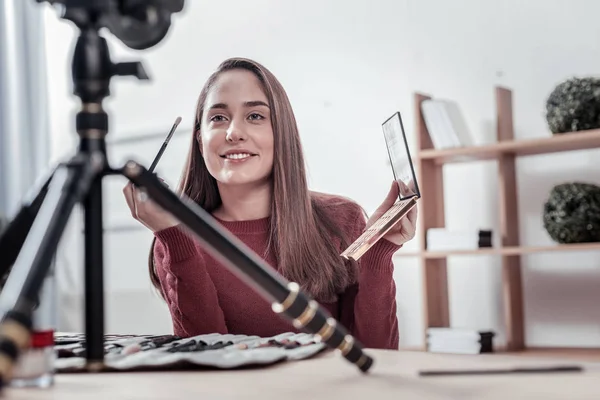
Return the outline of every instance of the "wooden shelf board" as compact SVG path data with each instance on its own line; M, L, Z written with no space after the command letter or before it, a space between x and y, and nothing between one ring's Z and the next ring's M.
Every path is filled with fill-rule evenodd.
M397 252L394 257L409 257L422 256L429 259L440 258L444 258L449 256L472 255L519 255L544 252L580 251L600 250L600 243L581 243L577 244L561 244L546 246L521 246L498 248L500 247L471 250L428 251L422 252Z
M513 154L519 156L535 155L560 152L600 148L600 129L596 129L549 136L550 137L522 140L514 140L486 145L470 147L465 147L437 150L423 150L419 152L418 157L423 160L434 160L437 164L454 163L488 160L496 159L505 154Z

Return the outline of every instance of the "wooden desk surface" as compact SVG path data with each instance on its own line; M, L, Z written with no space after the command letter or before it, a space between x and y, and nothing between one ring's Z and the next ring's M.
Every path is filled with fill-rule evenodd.
M59 374L53 387L49 389L6 389L3 398L8 399L44 400L49 399L71 400L120 399L140 400L167 399L275 399L279 400L354 399L378 400L383 399L405 400L420 399L474 399L478 400L501 399L536 399L551 400L600 399L600 363L582 362L499 354L470 356L435 354L423 352L407 352L368 350L376 361L369 374L364 375L336 353L328 352L314 359L282 363L268 368L220 371L163 372L80 374ZM578 364L588 368L583 372L539 374L419 377L417 372L422 369L515 367L553 365L557 364Z

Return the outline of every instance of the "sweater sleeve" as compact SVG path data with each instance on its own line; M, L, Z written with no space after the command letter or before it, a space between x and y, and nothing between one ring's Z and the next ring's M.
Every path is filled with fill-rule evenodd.
M161 284L162 291L169 308L173 322L174 334L179 336L186 337L211 333L228 334L223 311L219 303L216 289L206 267L202 254L196 246L191 236L178 226L155 232L156 242L154 249L154 259L155 269Z
M401 247L383 238L379 241L364 254L359 261L358 287L354 298L353 307L354 315L352 327L352 333L366 348L398 349L399 343L396 297L396 288L393 276L393 264L392 255ZM352 241L361 235L367 225L361 209L359 215L355 217Z

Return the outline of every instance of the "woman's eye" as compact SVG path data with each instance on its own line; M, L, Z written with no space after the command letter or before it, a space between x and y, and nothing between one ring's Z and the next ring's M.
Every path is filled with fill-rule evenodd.
M263 119L262 115L255 113L253 113L249 115L249 118L253 120L256 120Z
M221 122L225 120L225 117L221 115L216 115L212 117L209 119L213 122Z

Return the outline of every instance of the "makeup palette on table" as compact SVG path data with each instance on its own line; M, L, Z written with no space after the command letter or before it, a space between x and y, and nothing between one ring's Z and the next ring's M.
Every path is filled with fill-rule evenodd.
M105 353L104 370L109 371L172 370L176 369L205 368L228 369L253 366L257 367L270 365L281 362L307 359L326 349L325 345L316 341L314 335L290 332L267 338L255 336L224 334L210 334L183 338L172 335L105 335L104 346ZM85 347L85 334L55 333L56 358L55 363L56 373L86 371Z

